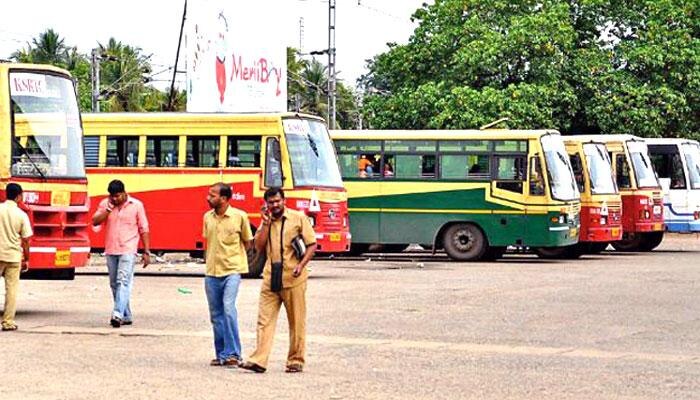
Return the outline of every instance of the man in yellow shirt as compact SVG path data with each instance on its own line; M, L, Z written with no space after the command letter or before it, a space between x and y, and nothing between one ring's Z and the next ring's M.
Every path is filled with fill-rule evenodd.
M217 183L210 187L207 200L212 210L204 214L203 225L203 237L207 240L205 288L214 336L215 357L209 364L213 366L237 367L241 360L241 345L237 318L236 299L242 275L248 272L247 250L251 248L253 237L246 212L229 206L229 201L232 195L231 187L223 183Z
M257 328L257 347L247 362L240 365L241 368L260 373L266 372L277 320L281 304L285 306L289 327L290 340L286 372L294 373L302 372L305 362L306 285L308 274L306 267L313 256L316 248L315 233L306 215L301 212L285 208L284 201L284 192L279 188L270 188L264 194L266 205L262 214L262 223L255 235L255 247L258 252L266 251L267 259L263 274L263 282L260 295ZM297 238L302 240L305 248L299 258L292 244Z
M16 305L17 289L19 284L20 272L28 270L29 250L29 239L33 234L27 214L19 208L18 204L22 198L22 189L20 185L15 183L8 183L5 189L6 195L6 201L0 205L0 274L5 280L5 295L4 312L2 322L2 331L13 331L18 329L14 319L16 311Z

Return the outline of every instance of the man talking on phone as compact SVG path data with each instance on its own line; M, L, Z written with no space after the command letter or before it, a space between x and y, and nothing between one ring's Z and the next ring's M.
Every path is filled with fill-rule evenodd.
M133 317L130 307L130 297L133 284L134 266L138 249L139 237L143 243L143 254L142 258L144 269L150 262L150 239L148 222L143 204L138 200L127 194L123 182L119 180L112 180L108 186L109 196L101 201L92 219L93 230L99 232L102 228L102 224L106 225L105 240L105 252L114 304L112 315L110 321L111 327L118 328L122 325L132 325Z
M257 347L247 362L241 364L240 368L262 373L266 371L280 307L283 303L287 313L290 342L286 365L286 373L298 373L303 371L305 360L306 285L308 276L306 267L313 256L316 248L315 233L306 215L301 212L285 208L284 193L281 188L270 188L264 193L265 205L262 211L262 222L255 236L254 243L257 252L266 252L267 258L263 273L263 281L260 294L257 327Z

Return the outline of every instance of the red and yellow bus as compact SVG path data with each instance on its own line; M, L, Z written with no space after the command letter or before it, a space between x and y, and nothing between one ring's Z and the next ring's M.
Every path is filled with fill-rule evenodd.
M605 144L599 141L584 140L579 136L563 136L566 149L569 156L576 184L581 195L580 227L578 243L570 246L554 248L540 248L535 250L541 257L550 258L576 258L585 253L598 253L602 251L613 241L618 241L622 239L622 204L621 197L613 176L611 162Z
M90 249L88 230L89 221L87 187L83 156L81 121L74 82L67 71L46 65L0 63L0 190L0 198L5 199L4 189L9 182L19 183L24 189L22 208L28 213L35 235L30 239L29 273L23 274L23 278L73 279L76 267L86 266Z
M622 213L623 235L622 240L611 243L617 251L651 251L661 243L664 233L663 198L660 184L649 156L649 151L644 139L631 135L583 135L578 138L585 141L590 140L600 142L605 144L612 161L613 173L622 198Z
M151 249L155 252L187 252L197 255L204 250L201 228L203 213L208 210L206 195L211 184L221 181L231 184L233 188L232 205L249 213L253 230L259 225L263 192L270 187L284 187L288 206L305 212L315 228L319 253L345 252L349 249L350 237L348 222L347 195L342 182L334 148L323 120L312 116L287 113L265 114L143 113L99 113L84 115L86 165L89 179L89 194L94 208L105 195L108 181L117 178L125 182L126 191L143 202L148 215L151 231ZM250 276L259 276L264 264L264 258L250 255ZM104 238L99 234L93 234L93 249L103 248Z

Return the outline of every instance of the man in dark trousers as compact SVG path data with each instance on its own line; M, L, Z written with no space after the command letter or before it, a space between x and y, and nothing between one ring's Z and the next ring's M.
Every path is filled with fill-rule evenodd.
M246 363L241 364L240 368L262 373L266 371L280 307L284 303L289 324L290 345L286 365L286 372L293 373L302 372L305 364L305 336L306 302L305 296L308 273L306 267L313 256L316 248L315 233L306 215L301 212L286 208L283 189L270 187L264 194L266 205L262 211L262 223L255 235L255 247L258 252L266 252L267 259L263 274L263 281L260 294L257 328L257 347ZM296 240L303 241L304 254L297 254L292 244Z
M29 240L32 235L32 231L28 215L17 206L22 201L22 189L20 185L15 183L10 183L5 187L6 199L0 206L0 276L4 277L5 283L5 295L4 312L2 322L2 331L13 331L18 329L14 319L16 311L16 300L20 277L20 273L28 269L29 251Z
M215 357L209 364L213 366L237 367L242 359L236 304L236 300L242 274L248 273L247 250L252 247L253 236L247 214L243 211L229 205L232 194L232 188L222 182L210 186L207 201L212 210L205 213L203 223L203 236L207 241L205 288L214 336Z
M99 232L102 228L102 224L106 224L105 243L105 252L114 304L110 325L117 329L122 325L131 325L133 321L132 313L130 307L130 297L133 285L134 267L136 259L140 237L143 243L143 263L144 269L150 262L150 239L148 222L143 204L138 200L127 194L123 182L119 180L112 180L108 186L109 196L101 201L92 219L93 229Z

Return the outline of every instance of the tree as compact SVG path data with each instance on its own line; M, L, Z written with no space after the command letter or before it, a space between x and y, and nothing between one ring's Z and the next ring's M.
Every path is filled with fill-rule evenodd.
M144 111L144 96L146 92L144 75L152 71L147 57L142 55L140 48L123 44L111 37L106 46L99 43L99 48L102 55L107 57L107 61L101 63L101 92L106 99L103 103L105 111L119 112L128 111Z
M103 96L102 109L106 111L165 111L168 99L166 93L147 85L151 68L148 62L148 57L142 56L140 48L123 44L111 37L106 46L100 44L100 50L107 58L101 62L101 88ZM28 43L26 48L19 49L13 53L12 58L19 62L51 64L68 70L76 80L79 105L82 112L90 111L92 99L91 65L87 56L79 52L77 48L66 44L64 39L55 31L49 29ZM185 109L186 95L184 91L178 91L174 99L174 109L180 111Z
M505 1L461 0L436 0L434 5L425 5L414 13L413 18L420 23L406 45L390 44L387 52L378 55L368 62L369 73L359 81L368 93L362 110L373 128L473 128L502 117L510 118L509 126L527 128L557 128L565 132L588 133L631 133L649 136L689 135L700 130L698 91L700 71L699 3L674 0L623 2L611 0L527 0Z
M316 59L308 61L298 57L298 52L292 48L287 48L288 85L288 101L289 109L296 110L298 105L299 111L320 116L327 116L328 110L328 84L327 67ZM336 101L338 127L348 128L355 125L359 112L354 92L341 82L337 82L336 87L337 94Z

